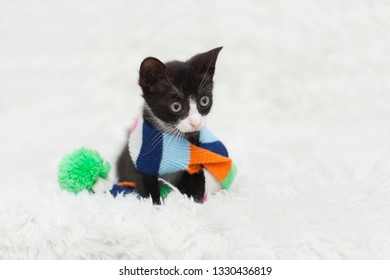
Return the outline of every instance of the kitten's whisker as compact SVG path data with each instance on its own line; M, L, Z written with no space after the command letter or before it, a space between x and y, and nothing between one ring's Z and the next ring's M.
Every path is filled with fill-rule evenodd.
M148 147L147 145L146 150L148 150L152 151L163 139L162 134L156 134L150 141ZM160 127L160 125L156 119L151 116L150 115L147 119L153 126Z
M207 91L211 91L213 87L213 84L211 84L213 83L209 84L205 86L200 89L199 88L199 93L206 93Z
M172 143L173 143L177 142L180 136L181 131L177 129L175 125L170 125L172 126L167 127L166 132L167 132L172 135L171 136L166 144L168 146Z
M178 88L174 85L173 84L171 80L169 78L167 74L167 72L165 72L166 82L164 80L164 83L170 86L176 93L182 97L183 97L183 93L177 89Z
M161 136L151 144L148 146L152 146L150 148L152 150L164 140L163 135L159 134L155 136ZM176 128L173 124L162 129L161 130L170 134L171 134L176 131ZM156 138L158 137L153 137ZM147 148L149 149L149 147Z
M171 136L169 140L166 144L168 147L171 143L171 142L175 141L174 140L172 140L176 138L175 134L171 134ZM171 132L176 133L176 131L174 130Z
M204 92L210 89L212 89L213 85L212 79L213 78L208 78L204 83L201 88L200 86L198 90L200 92ZM208 80L210 79L210 81Z
M202 88L207 82L211 77L211 75L204 74L204 76L200 84L198 89Z
M200 84L199 89L201 86L205 81L204 81L206 77L207 77L207 78L206 82L209 78L212 78L211 75L206 75L209 71L210 67L214 60L214 53L213 51L212 56L209 63L204 76Z
M159 144L163 140L163 136L162 134L158 134L154 136L152 140L151 140L146 148L146 151L153 151Z

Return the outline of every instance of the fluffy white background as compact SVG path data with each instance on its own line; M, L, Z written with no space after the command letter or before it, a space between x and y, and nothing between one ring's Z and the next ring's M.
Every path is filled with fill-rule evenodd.
M390 7L389 1L169 1L92 1L0 1L0 259L241 259L390 259ZM231 192L219 195L202 206L174 193L161 208L130 197L115 199L109 196L83 194L75 196L60 191L56 179L57 164L61 156L81 146L96 149L113 164L125 140L126 132L142 102L137 84L138 67L143 58L152 55L162 60L183 59L221 45L224 46L217 65L214 107L209 117L209 127L224 141L240 171Z

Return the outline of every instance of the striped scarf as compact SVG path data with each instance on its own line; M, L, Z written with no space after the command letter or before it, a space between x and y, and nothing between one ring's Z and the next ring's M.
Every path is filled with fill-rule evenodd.
M163 175L180 171L186 171L191 174L197 173L203 168L207 169L212 176L216 178L224 189L228 189L232 183L236 173L236 167L232 162L224 145L206 128L200 130L199 137L199 146L194 145L184 138L160 131L153 128L139 116L131 128L129 140L129 148L130 156L137 170L146 175L155 176Z

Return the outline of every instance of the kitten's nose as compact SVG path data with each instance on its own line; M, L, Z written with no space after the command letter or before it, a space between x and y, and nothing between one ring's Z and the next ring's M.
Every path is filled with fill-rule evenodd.
M198 129L200 126L200 120L196 119L194 120L193 118L190 122L191 127L195 129Z
M197 129L199 128L200 124L200 122L196 123L192 122L190 124L192 128Z

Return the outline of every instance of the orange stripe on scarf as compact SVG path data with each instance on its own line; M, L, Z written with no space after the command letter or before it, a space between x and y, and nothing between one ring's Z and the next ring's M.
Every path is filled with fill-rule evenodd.
M206 149L201 148L190 143L190 161L189 166L186 171L191 174L198 173L202 168L202 164L218 181L223 181L226 177L231 169L232 164L232 160L230 158L219 155Z
M121 182L119 182L118 185L124 187L126 187L135 188L136 186L135 182L131 182L123 181Z

